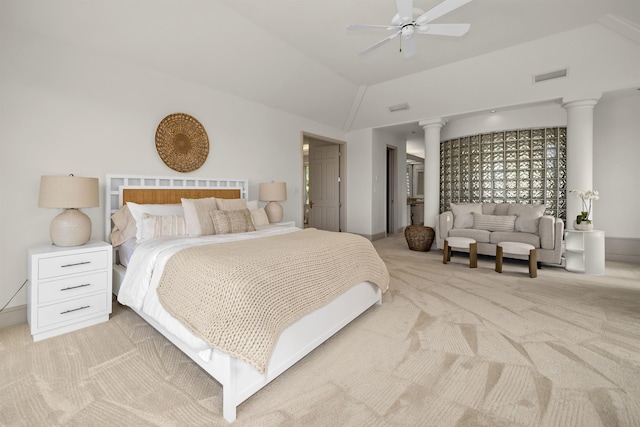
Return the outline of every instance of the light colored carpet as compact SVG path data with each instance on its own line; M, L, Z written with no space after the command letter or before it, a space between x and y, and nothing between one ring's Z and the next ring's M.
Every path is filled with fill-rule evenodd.
M640 265L608 262L606 276L583 276L552 267L540 269L537 279L528 278L526 263L505 263L503 275L493 271L493 259L483 257L473 271L463 255L454 255L452 263L443 266L441 250L422 253L409 251L402 235L374 242L389 268L393 280L381 306L374 307L238 408L237 426L337 426L421 425L426 426L640 426ZM145 425L170 426L227 425L221 416L221 387L190 360L130 310L116 305L109 322L33 344L26 323L0 330L0 424L32 426Z

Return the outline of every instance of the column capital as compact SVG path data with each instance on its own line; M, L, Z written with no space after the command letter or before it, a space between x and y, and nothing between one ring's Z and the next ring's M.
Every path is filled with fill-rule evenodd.
M441 128L446 124L446 120L442 118L432 118L424 120L418 122L418 124L424 129L436 127Z
M598 100L599 99L585 99L583 100L579 100L566 102L562 104L562 108L566 109L579 108L583 108L585 107L592 108L597 104Z

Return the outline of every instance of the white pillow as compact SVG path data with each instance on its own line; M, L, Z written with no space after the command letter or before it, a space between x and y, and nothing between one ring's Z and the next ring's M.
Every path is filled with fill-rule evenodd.
M195 237L203 235L211 235L215 233L212 221L209 212L217 209L217 200L214 196L209 198L191 199L181 198L187 230L187 234L191 237Z
M259 208L258 204L258 200L254 200L252 201L247 201L246 203L247 209L251 210L255 210Z
M511 232L514 231L514 225L516 218L515 214L511 216L507 215L483 215L475 213L473 214L474 220L473 228L482 230L493 231Z
M458 229L468 228L472 228L474 223L473 213L482 214L482 203L475 203L457 204L451 203L451 207L454 219L453 228Z
M142 239L143 223L143 213L162 216L165 215L173 215L184 216L184 211L181 204L139 204L131 202L127 202L127 205L131 214L135 220L136 224L136 238L138 242Z
M143 226L142 239L161 237L186 236L186 225L184 216L170 215L158 216L145 213L143 216Z

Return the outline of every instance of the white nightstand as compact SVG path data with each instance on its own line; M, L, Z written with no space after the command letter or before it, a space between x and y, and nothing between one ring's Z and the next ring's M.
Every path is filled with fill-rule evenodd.
M83 245L72 247L60 247L50 244L32 248L28 252L28 307L27 314L32 336L36 341L79 329L108 320L112 309L112 246L102 241L91 241Z
M605 232L598 230L587 231L571 230L565 230L565 252L566 270L574 272L597 275L605 274Z

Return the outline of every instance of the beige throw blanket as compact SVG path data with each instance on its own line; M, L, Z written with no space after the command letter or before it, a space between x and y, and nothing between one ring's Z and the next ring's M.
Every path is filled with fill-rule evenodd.
M176 253L167 262L157 292L161 303L165 309L210 345L252 365L265 375L271 353L281 332L301 317L325 305L359 282L368 281L374 283L384 292L388 289L389 275L386 266L368 240L358 235L306 229L293 233L234 242L193 247Z

